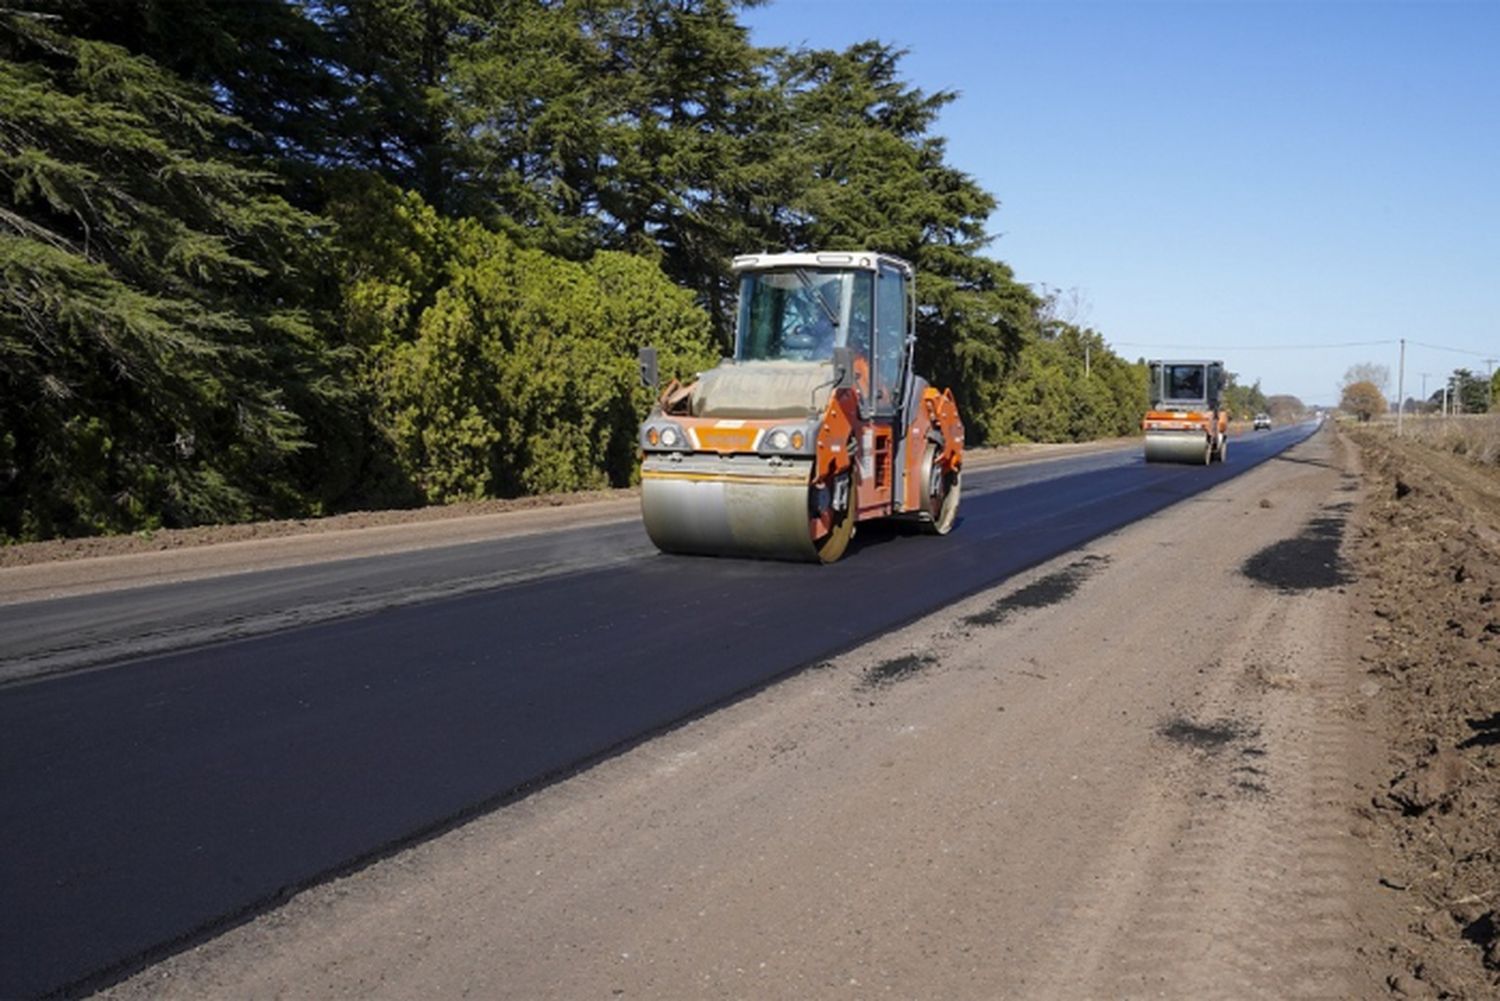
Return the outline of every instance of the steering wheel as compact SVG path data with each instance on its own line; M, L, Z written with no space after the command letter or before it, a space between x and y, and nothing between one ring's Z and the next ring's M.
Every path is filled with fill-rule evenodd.
M784 348L790 348L796 350L809 350L816 346L816 340L809 324L804 321L798 320L783 333L781 341Z

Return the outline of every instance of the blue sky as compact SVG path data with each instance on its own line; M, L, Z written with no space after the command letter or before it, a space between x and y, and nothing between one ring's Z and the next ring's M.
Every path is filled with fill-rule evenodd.
M1486 357L1500 360L1500 3L1031 3L976 0L778 0L741 14L756 44L842 48L870 36L909 49L902 74L916 88L959 91L936 128L949 142L949 162L973 176L1002 203L989 222L992 255L1012 265L1019 280L1056 290L1126 358L1167 354L1222 357L1243 383L1259 379L1266 393L1291 393L1310 403L1334 403L1344 371L1356 363L1388 364L1395 398L1399 338L1471 352L1465 354L1408 344L1406 396L1419 396L1423 371L1431 393L1456 366L1487 372Z

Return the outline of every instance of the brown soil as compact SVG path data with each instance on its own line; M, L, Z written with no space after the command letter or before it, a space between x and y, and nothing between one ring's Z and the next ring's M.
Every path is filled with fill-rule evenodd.
M1390 747L1388 775L1364 812L1377 828L1376 852L1383 858L1381 884L1393 899L1396 919L1383 944L1387 987L1397 996L1477 999L1500 997L1500 468L1475 463L1416 440L1395 438L1390 429L1360 428L1347 432L1362 452L1368 498L1351 553L1361 579L1357 611L1369 627L1362 658L1370 682L1386 689L1383 710Z
M134 534L64 539L0 546L0 569L44 563L175 550L223 543L253 541L367 528L428 523L634 497L639 493L636 489L587 491L508 499L494 499L406 509L351 512L319 518L290 519L138 532Z

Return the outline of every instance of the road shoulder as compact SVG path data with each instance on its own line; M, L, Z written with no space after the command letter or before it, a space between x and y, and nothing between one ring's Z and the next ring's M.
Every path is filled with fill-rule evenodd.
M0 546L0 605L205 579L239 573L301 566L336 560L354 559L629 521L639 518L639 491L633 488L462 503L406 510L358 512L318 519L298 519ZM1110 439L1098 442L977 449L969 456L969 468L983 469L1040 462L1138 447L1135 439Z
M120 997L327 995L553 997L798 997L895 993L979 997L1363 995L1367 981L1351 945L1369 865L1350 823L1355 784L1369 760L1361 693L1345 645L1350 619L1339 545L1358 483L1329 433L1239 477L1009 582L645 743L586 772L347 877L300 893L287 904L144 972L107 993Z

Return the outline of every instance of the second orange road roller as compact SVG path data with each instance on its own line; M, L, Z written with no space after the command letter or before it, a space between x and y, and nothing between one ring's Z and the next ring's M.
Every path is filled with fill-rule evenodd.
M858 523L879 518L904 518L946 535L955 524L961 493L964 429L951 391L935 389L913 371L915 334L914 269L905 260L874 252L756 254L737 257L732 266L740 284L734 355L688 384L668 383L640 430L643 522L652 541L666 552L832 562L843 556ZM654 351L641 351L642 376L654 387L657 377Z

